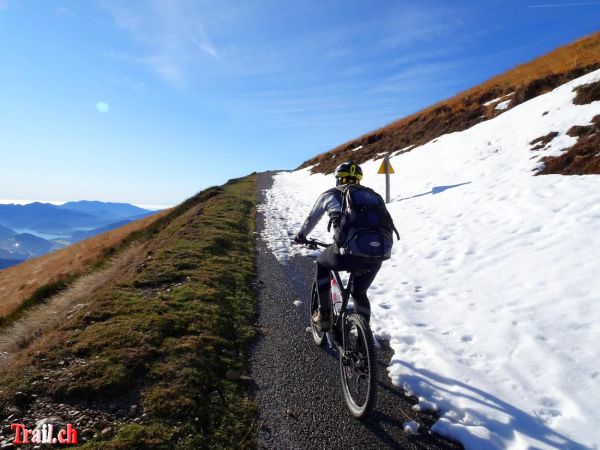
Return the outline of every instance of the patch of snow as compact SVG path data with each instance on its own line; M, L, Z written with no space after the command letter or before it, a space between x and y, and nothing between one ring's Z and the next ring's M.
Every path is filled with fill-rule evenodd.
M403 425L403 431L408 434L414 435L418 435L419 424L417 422L413 421L408 421L410 422L405 422Z
M418 411L434 411L434 412L438 410L438 408L437 404L427 401L420 397L419 402L419 403L413 406L413 410Z
M484 103L483 106L489 106L495 103L497 103L501 101L501 100L514 94L514 92L513 92L500 97L499 97Z
M354 152L362 148L363 146L361 145L351 150L353 152Z
M437 408L440 418L432 430L462 442L467 449L502 449L511 448L568 449L600 448L600 376L600 281L597 256L600 252L600 176L531 175L540 162L538 157L532 159L529 142L554 130L559 133L547 150L536 155L559 154L577 140L565 134L571 126L588 124L600 111L600 102L574 106L572 87L600 80L600 69L517 106L496 117L390 158L398 173L392 176L392 201L388 206L402 239L394 245L392 259L386 261L369 291L372 309L371 325L377 337L388 339L394 351L388 370L393 383L420 398L419 408ZM265 241L280 261L285 262L291 255L315 253L290 245L291 237L298 230L320 193L334 185L334 177L303 170L275 174L273 187L266 192L266 202L260 206L266 215ZM377 173L380 161L363 163L363 183L384 194L385 178ZM310 236L331 242L324 219Z
M414 144L407 146L397 151L394 155L398 155L407 151L415 146Z
M302 305L303 303L303 302L299 300L295 300L293 303L294 306L298 307Z
M483 106L489 106L500 101L502 98L503 97L499 97L484 103Z
M511 100L507 100L497 104L495 108L497 110L504 110L508 109Z

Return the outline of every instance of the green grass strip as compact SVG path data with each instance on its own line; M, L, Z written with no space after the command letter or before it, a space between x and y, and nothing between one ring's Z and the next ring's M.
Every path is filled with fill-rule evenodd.
M17 370L0 382L9 387L0 398L0 405L8 406L15 388L30 394L49 395L53 401L76 405L94 405L99 409L108 409L110 403L119 402L125 406L136 403L147 416L146 421L125 425L110 439L92 441L80 447L87 449L148 449L253 448L256 408L245 380L225 375L230 371L245 371L248 348L254 338L255 294L252 284L254 276L254 246L255 176L230 181L221 188L212 188L185 202L159 223L129 239L143 242L147 252L135 267L126 268L120 277L96 292L91 292L86 310L68 320L41 343L32 345L27 353L34 356L24 370Z

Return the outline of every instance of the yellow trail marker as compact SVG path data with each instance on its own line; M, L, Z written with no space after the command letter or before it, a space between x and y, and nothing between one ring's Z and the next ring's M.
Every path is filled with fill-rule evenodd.
M378 171L378 174L385 174L386 190L386 204L390 202L390 174L396 173L395 172L389 161L389 154L386 154Z
M387 173L394 174L395 172L393 168L387 159L388 158L384 158L382 161L382 163L377 173L380 174L385 174ZM386 161L389 168L389 172L386 172Z

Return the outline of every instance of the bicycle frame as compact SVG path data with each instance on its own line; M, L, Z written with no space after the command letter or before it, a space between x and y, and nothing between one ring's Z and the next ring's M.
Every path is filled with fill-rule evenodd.
M330 270L330 272L334 277L342 295L342 303L339 314L335 314L334 304L331 304L331 312L335 319L331 326L330 331L326 332L327 338L331 346L336 348L341 354L345 344L346 344L346 331L343 325L346 321L347 313L347 306L349 301L351 289L354 278L354 272L350 272L348 282L345 287L338 270ZM307 242L309 248L315 249L318 247L329 247L331 244L324 243L316 240L311 240ZM341 343L336 338L336 330L341 327Z
M347 306L349 301L351 289L354 278L354 273L350 272L348 283L344 286L339 272L335 270L330 271L334 277L342 295L342 304L339 313L335 315L333 305L330 306L335 319L332 324L331 331L327 332L328 340L335 345L340 352L341 352L346 341L346 331L344 326L339 326L345 324L347 313ZM341 327L341 342L338 342L334 330L339 330Z
M328 300L331 304L331 316L332 322L328 332L323 333L311 317L310 321L312 337L316 345L320 346L324 344L323 340L326 336L330 349L336 349L339 355L340 373L343 393L346 404L354 416L360 419L370 412L376 400L377 378L377 367L375 358L374 339L365 317L354 312L349 314L348 305L355 277L361 270L351 271L345 286L338 270L329 270L329 282L331 286L330 296ZM311 316L318 306L317 302L318 296L316 278L312 285L310 308ZM316 250L317 247L327 247L331 245L314 240L304 242L310 248ZM362 344L361 348L357 344L359 340ZM338 291L341 298L341 303L338 298ZM356 339L351 338L356 335Z

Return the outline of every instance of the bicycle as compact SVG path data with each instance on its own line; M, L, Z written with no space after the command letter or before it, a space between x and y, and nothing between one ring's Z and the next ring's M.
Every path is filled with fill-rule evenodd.
M374 337L365 316L347 308L355 272L351 272L347 283L345 287L338 271L331 270L330 278L331 288L331 325L329 331L323 332L310 320L312 337L317 346L323 346L326 337L330 347L336 349L339 355L341 381L345 401L352 414L359 419L366 418L376 401L377 370ZM313 282L311 294L310 313L311 317L318 307L318 296L316 284ZM326 247L332 245L315 240L309 240L304 244L309 248L315 250L319 247Z

